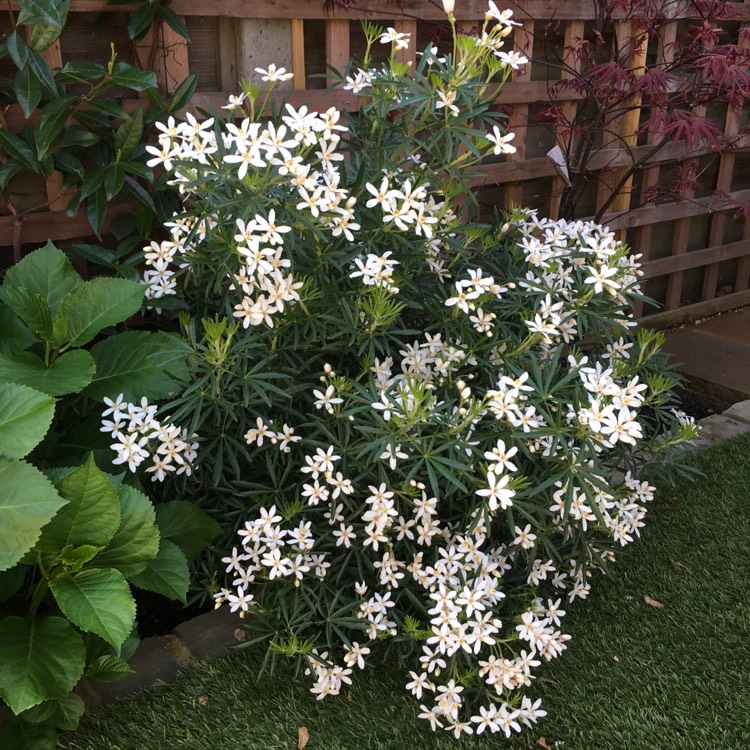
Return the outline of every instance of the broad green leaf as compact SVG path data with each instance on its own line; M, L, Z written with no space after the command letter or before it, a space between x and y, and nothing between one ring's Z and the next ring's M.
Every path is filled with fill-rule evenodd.
M96 144L101 140L100 136L92 132L87 129L77 125L73 125L66 128L57 145L58 149L63 149L75 146L86 148Z
M82 566L94 558L103 548L102 546L84 545L77 546L71 545L67 545L61 552L59 556L60 561L65 565L75 570L79 570Z
M15 354L0 354L0 381L9 380L34 388L50 396L59 396L79 392L91 382L95 371L95 363L90 353L84 350L72 350L57 358L51 367L46 367L42 359L31 352L22 352Z
M119 654L120 647L129 634L135 621L136 607L127 582L119 571L108 568L94 568L80 571L71 575L62 575L50 580L50 589L63 614L74 624L85 631L95 633L112 645Z
M32 388L18 384L5 382L0 385L0 455L15 458L23 458L43 439L51 424L55 408L54 399Z
M112 73L112 80L115 85L126 87L138 91L157 86L157 78L155 72L141 69L124 62L115 63Z
M42 530L66 503L49 480L36 468L25 462L0 458L0 531L0 571L5 571L16 565L22 558L39 540Z
M127 485L122 485L118 493L120 502L121 521L120 526L107 547L95 558L94 563L99 567L115 568L128 578L143 571L146 567L158 554L160 542L160 535L152 503L143 493Z
M21 171L22 165L14 159L10 159L0 166L0 190L5 190L12 178Z
M20 8L17 20L18 25L27 25L44 22L62 29L63 21L57 0L20 0L19 4Z
M128 33L131 39L138 40L145 36L155 18L157 7L155 3L148 3L140 6L131 16L127 26Z
M28 48L23 38L19 33L14 31L6 38L6 47L13 62L20 71L26 67L28 59Z
M18 564L7 570L0 572L0 604L7 602L21 587L29 570L26 565Z
M35 130L35 140L38 158L42 159L49 151L55 140L62 132L68 119L72 112L73 104L77 97L60 97L52 100L43 107L38 125Z
M23 139L5 128L0 128L0 147L4 149L8 155L22 163L25 166L36 172L39 172L39 162L34 152Z
M178 545L189 561L198 558L204 547L221 533L221 526L195 504L188 501L171 501L156 506L156 515L157 523L163 537Z
M141 573L130 577L131 583L140 588L146 589L185 603L190 580L187 559L179 547L166 539L162 539L158 554Z
M14 86L17 101L27 119L31 117L32 114L40 103L42 96L42 84L28 66L18 71L15 77Z
M104 655L99 657L87 667L86 676L90 678L97 679L101 681L114 681L135 672L123 658L113 655Z
M16 287L2 286L0 290L0 299L33 331L44 341L54 342L52 312L47 302L42 296L23 287Z
M142 284L122 279L98 278L74 289L61 301L60 311L70 319L68 332L71 346L81 346L89 342L103 329L126 320L140 309L146 289Z
M190 42L191 38L188 30L181 18L172 10L165 5L159 5L158 8L159 13L168 25L188 42Z
M80 160L71 154L66 152L59 152L54 154L54 165L57 170L66 175L73 175L77 178L79 182L83 181L85 174L84 168Z
M67 546L91 545L105 547L112 538L120 523L119 499L109 479L96 465L91 456L85 464L62 477L57 485L58 492L68 503L58 514L52 523L45 530L39 543L40 549L59 552Z
M71 693L63 698L46 701L24 712L21 716L23 721L33 725L46 724L60 729L72 731L76 729L85 709L83 701L76 693Z
M37 341L36 337L31 331L12 310L4 304L0 303L0 353L16 353L25 350Z
M115 148L118 155L118 161L122 161L128 159L139 144L143 135L144 123L143 109L138 109L133 113L129 119L124 121L117 130L115 137Z
M7 748L17 748L21 750L56 750L58 737L56 729L51 725L28 724L20 721L8 723L0 733L0 747Z
M56 317L60 301L73 289L83 284L83 280L73 267L66 254L49 241L46 245L28 254L18 263L8 269L4 281L3 287L23 287L40 295L49 304L53 317Z
M63 698L68 695L83 674L85 663L85 647L81 637L70 623L60 617L43 617L35 620L12 616L0 621L0 695L16 715L48 699Z
M186 345L179 339L169 334L140 331L128 331L105 338L93 346L91 353L96 363L96 374L84 394L97 400L123 393L128 400L144 397L150 400L165 398L178 391L187 378Z

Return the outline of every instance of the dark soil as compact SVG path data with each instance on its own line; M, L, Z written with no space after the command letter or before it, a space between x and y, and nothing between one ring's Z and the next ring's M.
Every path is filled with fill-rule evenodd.
M179 602L149 591L133 587L133 595L136 601L138 630L141 638L170 634L174 628L181 623L213 609L213 602L209 599L202 604L197 603L186 606Z
M697 420L699 420L711 415L723 412L724 408L703 396L681 388L679 388L675 391L681 403L682 410Z

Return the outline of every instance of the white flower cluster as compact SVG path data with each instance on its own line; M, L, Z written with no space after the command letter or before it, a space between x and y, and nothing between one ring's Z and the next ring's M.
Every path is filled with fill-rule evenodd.
M151 463L145 471L151 474L152 481L163 481L169 473L191 475L197 455L198 444L195 435L188 435L187 431L169 422L160 421L156 418L158 406L150 404L144 397L138 405L126 401L121 393L116 399L103 398L107 407L101 416L111 418L102 420L101 432L109 432L116 442L110 446L117 454L112 464L127 464L130 471L135 473L140 465L147 459L151 458Z

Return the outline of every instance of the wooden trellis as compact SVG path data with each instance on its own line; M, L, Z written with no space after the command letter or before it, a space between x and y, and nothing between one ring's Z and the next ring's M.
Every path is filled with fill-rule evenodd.
M128 50L133 62L156 71L161 89L170 93L190 72L198 75L199 87L187 109L225 105L228 93L237 93L237 78L252 75L253 55L265 48L268 56L262 63L286 64L295 73L292 89L286 93L293 104L320 110L332 106L353 111L359 100L344 90L326 91L323 75L327 64L341 70L359 50L358 22L365 19L393 25L416 40L402 58L414 63L416 52L446 20L439 0L363 0L348 3L332 0L173 0L169 7L185 20L194 40L188 44L165 24ZM703 194L681 203L641 205L637 203L671 166L688 158L698 164L714 154L710 147L689 154L675 146L662 149L638 175L639 189L626 188L612 204L603 221L620 232L642 256L647 292L664 305L664 312L644 311L647 324L662 325L750 303L750 220L733 220L732 206L750 200L750 159L746 159L750 139L741 135L746 126L739 112L728 110L724 116L724 132L738 138L735 151L721 153L712 187L732 197L728 202ZM535 105L549 98L546 63L536 59L515 74L500 94L499 103L511 109L510 126L516 133L517 153L503 162L488 164L476 185L485 203L527 204L552 217L557 216L564 184L545 154L549 147L566 136L534 122ZM29 185L29 192L40 191L47 205L22 217L0 216L0 247L20 243L30 247L51 239L62 243L91 235L85 215L69 217L63 212L68 198L60 195L59 175L45 183ZM560 29L562 54L587 33L587 24L596 18L596 0L529 0L525 2L498 2L499 7L510 7L522 25L515 31L514 44L531 58L534 54L534 32L554 21ZM621 174L650 147L635 143L638 110L620 120L618 137L605 141L590 166L600 174L591 191L591 214L605 200L614 175ZM81 24L69 23L60 39L43 54L53 68L88 55ZM456 17L467 30L482 22L487 0L463 0L456 4ZM105 0L72 0L70 15L81 19L99 13L122 14L127 8L106 5ZM655 53L660 60L669 60L679 21L690 13L675 12ZM557 98L567 116L573 115L580 95L567 88ZM10 107L5 113L6 127L19 130L26 122L19 108ZM745 27L750 19L750 0L730 4ZM624 39L634 32L624 18L618 32ZM132 211L132 204L114 204L109 220L119 211ZM127 112L143 104L134 98L122 103ZM130 47L121 22L119 48ZM646 60L645 44L639 64Z

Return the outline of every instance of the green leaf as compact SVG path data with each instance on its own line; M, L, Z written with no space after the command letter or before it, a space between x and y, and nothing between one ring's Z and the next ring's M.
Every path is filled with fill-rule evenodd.
M41 52L48 48L59 38L66 23L70 6L70 0L63 0L58 6L58 11L60 15L61 23L59 27L44 21L40 21L34 25L29 41L29 46L38 52Z
M86 209L88 221L97 237L101 239L101 228L106 215L107 205L107 200L104 188L102 187L97 190L94 194L89 196L86 200Z
M20 0L19 4L20 8L17 20L18 25L27 25L44 22L62 29L63 24L63 20L56 0Z
M123 658L113 655L104 655L99 657L89 665L86 671L86 676L90 678L102 681L114 681L131 674L134 674L134 671Z
M126 174L125 170L122 164L118 163L114 163L108 166L103 183L107 200L110 201L119 194L123 187Z
M187 41L190 42L191 40L189 32L187 28L179 16L165 5L159 5L158 8L159 13L167 24L175 31Z
M28 48L23 38L19 33L15 31L6 38L6 47L13 62L20 71L26 67L28 59Z
M30 253L7 271L3 286L23 287L39 295L48 302L53 318L57 316L59 303L71 290L83 284L83 280L75 270L64 252L56 247L51 241L44 246Z
M148 3L140 6L131 16L127 27L128 33L131 39L138 40L145 36L152 24L155 18L157 7L155 3Z
M126 320L140 309L145 293L145 285L122 279L98 278L70 291L61 302L60 311L70 319L68 332L71 346L81 346L89 342L103 329Z
M162 538L158 554L141 573L130 577L131 583L140 588L146 589L185 603L190 580L187 559L178 546L167 540Z
M62 729L72 731L76 729L85 709L83 701L77 694L71 693L63 698L46 701L24 712L21 716L23 721L33 725L45 724Z
M37 338L31 331L11 309L4 304L0 303L0 353L16 353L25 350L37 341Z
M8 155L22 163L25 166L39 173L39 163L35 154L25 141L18 136L4 128L0 128L0 147L4 149Z
M56 729L51 725L44 725L28 724L23 722L8 723L0 735L0 746L6 748L17 748L21 750L56 750L58 737Z
M43 57L37 52L33 50L29 50L29 65L34 73L53 96L57 96L59 93L49 65Z
M5 190L11 180L21 169L23 166L14 159L10 159L0 166L0 191Z
M7 570L0 572L0 604L7 602L22 586L29 568L24 565L18 564Z
M128 636L135 622L136 608L128 583L119 571L107 568L87 569L70 575L61 575L51 580L49 585L55 599L64 615L74 624L85 631L95 633L112 645L118 653L122 644Z
M16 564L39 540L42 529L66 503L46 477L37 469L23 461L16 461L0 458L0 485L3 489L0 495L0 571L7 570Z
M41 109L40 120L35 131L35 140L38 158L42 159L49 151L56 139L62 132L68 119L72 112L73 104L77 99L73 97L54 98Z
M143 109L138 109L131 115L129 119L124 121L117 130L115 137L115 148L118 153L118 160L121 161L128 159L139 144L143 135L144 123Z
M49 342L54 342L52 315L49 305L43 297L22 287L18 288L2 286L0 290L0 299L33 331L43 340Z
M158 554L160 542L160 535L153 506L146 496L134 488L124 484L118 492L120 503L121 521L118 529L107 547L95 559L95 564L100 567L115 568L128 578L143 571Z
M31 117L32 114L40 103L42 96L42 87L41 83L34 73L28 67L20 70L15 77L14 86L17 101L27 119Z
M85 647L81 637L70 623L60 617L47 617L34 620L21 617L8 617L0 622L0 695L16 715L46 700L53 698L63 698L69 694L83 673L85 662Z
M67 545L60 553L59 558L64 565L77 571L84 565L95 557L104 548L100 546L86 545L75 546L71 545Z
M125 181L134 196L153 212L157 212L152 198L148 192L131 177L127 176Z
M110 336L95 344L90 351L96 363L96 375L85 391L85 395L97 400L123 393L127 399L138 399L145 396L149 400L161 399L172 395L182 387L188 376L186 361L187 347L180 339L169 334L140 331L130 331Z
M112 80L116 85L126 87L138 91L143 91L148 88L157 86L157 78L155 72L141 69L124 62L118 62L114 67L112 74Z
M27 386L8 382L0 384L0 455L16 458L22 458L41 442L50 427L55 408L54 399Z
M63 151L55 153L53 159L55 168L62 173L77 177L79 183L83 181L85 174L84 168L80 160L71 154Z
M41 550L59 552L67 546L90 545L104 547L110 542L120 524L120 509L118 497L109 479L94 463L93 457L89 457L85 464L62 477L56 486L61 497L69 502L56 516L53 523L46 527L39 543Z
M177 88L172 95L168 109L171 112L182 108L186 106L195 92L198 82L197 74L189 75Z
M71 146L78 146L86 148L96 144L101 140L100 136L78 125L72 125L65 129L57 145L58 149L65 149Z
M171 501L156 506L156 515L157 523L163 537L178 545L189 561L198 558L204 547L221 533L221 526L191 501Z
M46 367L42 359L31 352L22 352L14 354L0 354L0 380L11 380L30 387L54 397L79 392L91 382L96 368L94 360L90 353L84 350L69 351L57 358L50 367Z

